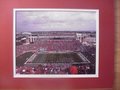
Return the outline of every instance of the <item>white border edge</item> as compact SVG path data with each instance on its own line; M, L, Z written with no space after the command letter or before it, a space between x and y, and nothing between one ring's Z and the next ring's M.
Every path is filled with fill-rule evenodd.
M59 9L51 8L14 8L13 11L13 77L16 78L98 78L99 76L99 9L73 9L75 8L71 9L64 8L66 9L57 8ZM37 10L35 11L44 10L49 10L53 11L55 10L59 11L57 10L61 11L65 10L63 11L96 11L96 22L97 20L96 25L96 68L95 72L97 73L90 75L16 75L15 69L16 67L16 63L15 65L16 61L16 56L15 58L16 54L15 56L16 52L15 45L15 40L16 36L14 35L16 35L15 30L15 13L16 11L20 11L20 10L24 11L29 10Z

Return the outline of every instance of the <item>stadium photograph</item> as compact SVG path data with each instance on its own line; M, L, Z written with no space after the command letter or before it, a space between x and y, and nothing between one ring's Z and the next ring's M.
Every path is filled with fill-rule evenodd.
M13 12L14 13L13 20L14 29L13 32L13 69L14 77L32 78L42 78L40 77L50 78L48 77L54 78L58 77L59 78L63 77L64 78L70 78L74 77L78 78L83 77L98 77L99 69L98 59L99 59L99 28L99 10L95 10L77 9L14 9Z

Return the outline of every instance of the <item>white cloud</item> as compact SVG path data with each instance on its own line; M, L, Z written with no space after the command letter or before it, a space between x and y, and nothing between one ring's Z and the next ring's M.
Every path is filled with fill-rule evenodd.
M62 31L67 30L71 31L78 30L76 31L81 30L86 30L84 31L95 30L96 28L96 12L86 11L71 11L67 12L63 11L57 12L59 11L30 11L32 12L28 11L18 11L17 14L16 19L17 17L17 31L39 31L43 30L50 31L54 31L58 30Z

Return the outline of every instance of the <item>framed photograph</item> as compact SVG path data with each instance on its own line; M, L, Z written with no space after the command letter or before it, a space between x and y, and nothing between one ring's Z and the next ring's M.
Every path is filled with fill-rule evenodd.
M48 78L52 77L53 78L67 78L94 77L98 77L98 69L99 47L99 10L73 9L14 9L14 33L13 31L14 38L13 36L14 44L13 42L14 48L14 77L23 77L28 78L30 77L39 78L43 77Z
M58 90L70 90L87 89L106 88L110 89L113 87L114 75L114 0L68 0L14 0L10 1L6 0L0 0L0 10L2 11L0 15L0 89L29 89Z

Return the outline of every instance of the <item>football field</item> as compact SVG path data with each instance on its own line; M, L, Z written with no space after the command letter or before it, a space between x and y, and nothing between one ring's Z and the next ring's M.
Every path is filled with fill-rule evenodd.
M32 63L80 63L84 61L82 59L77 53L71 52L67 53L40 53L37 55L36 56L34 59L33 61L32 59Z

